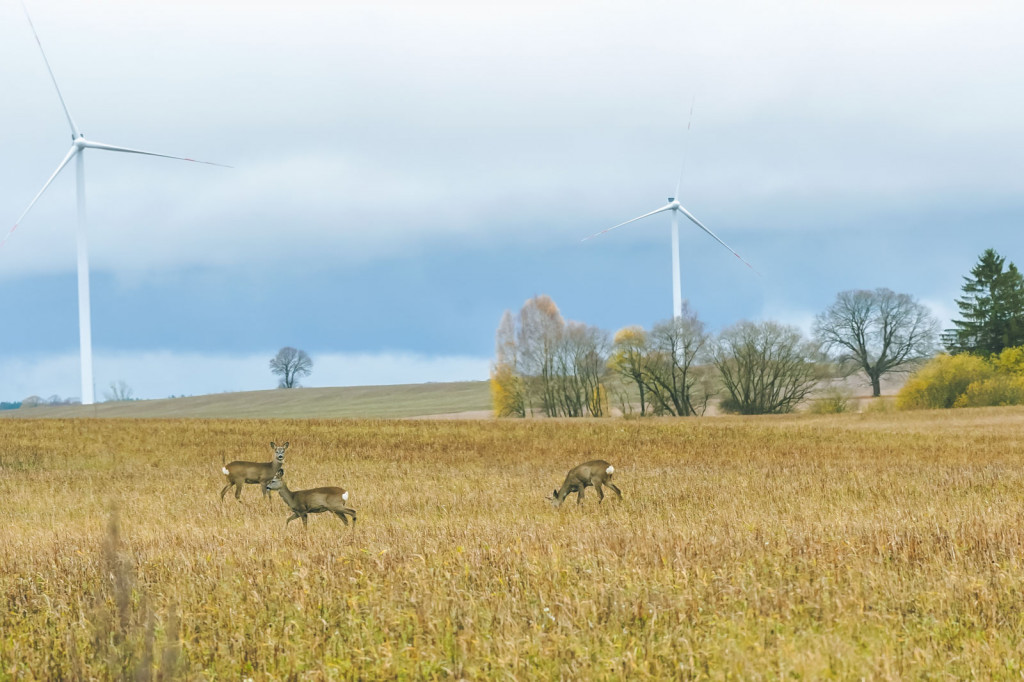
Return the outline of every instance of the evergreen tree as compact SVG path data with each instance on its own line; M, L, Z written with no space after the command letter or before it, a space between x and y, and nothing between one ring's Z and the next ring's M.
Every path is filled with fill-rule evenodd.
M956 300L962 319L953 320L954 328L945 331L943 342L950 354L969 353L985 356L1001 352L1005 348L1024 345L1024 277L1012 262L1004 269L1005 258L998 255L994 249L987 249L981 256L962 287L964 296Z

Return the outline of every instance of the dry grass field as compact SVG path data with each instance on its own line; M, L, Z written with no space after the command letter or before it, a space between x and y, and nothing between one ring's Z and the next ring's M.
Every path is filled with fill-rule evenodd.
M939 412L671 420L485 421L168 420L0 420L0 679L503 679L1020 678L1024 666L1024 410L995 408ZM285 477L293 489L323 485L346 486L360 518L354 531L329 514L284 526L288 513L278 496L265 502L255 486L247 486L240 502L219 499L222 459L269 460L269 441L290 441ZM543 499L574 465L593 457L611 460L625 498L551 508Z

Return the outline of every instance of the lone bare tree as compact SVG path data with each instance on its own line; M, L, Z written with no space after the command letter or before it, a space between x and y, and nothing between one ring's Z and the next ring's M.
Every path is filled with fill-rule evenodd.
M884 374L911 370L922 360L931 357L935 349L939 330L939 323L926 307L907 294L898 294L885 287L872 290L852 290L839 293L834 303L814 320L814 336L826 351L837 352L836 361L867 374L875 397L880 396L880 380Z
M292 347L283 347L278 352L275 357L271 359L269 365L272 373L280 377L278 388L284 388L299 387L298 378L307 376L311 373L313 362L306 352Z

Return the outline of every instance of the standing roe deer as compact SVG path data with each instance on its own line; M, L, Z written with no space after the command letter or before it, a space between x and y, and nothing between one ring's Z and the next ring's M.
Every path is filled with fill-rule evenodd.
M606 485L612 489L621 500L621 491L610 481L615 470L613 466L604 460L593 460L577 466L570 470L563 483L561 489L553 491L553 495L546 498L557 509L571 492L577 492L577 504L582 504L585 488L592 486L596 489L600 503L604 497L602 486Z
M282 446L278 446L272 441L271 446L276 453L272 462L260 463L245 461L234 461L222 467L222 472L227 477L228 483L220 492L221 501L230 487L235 486L235 497L239 502L243 484L259 484L264 498L269 497L265 486L283 466L285 450L289 447L289 442L285 442Z
M351 516L353 528L356 523L357 515L355 510L346 506L349 495L346 490L336 487L326 487L297 491L291 491L283 481L284 469L277 472L266 486L266 490L271 491L276 490L284 502L294 512L286 521L286 525L296 518L301 518L304 526L308 527L308 513L333 512L348 526L347 516Z

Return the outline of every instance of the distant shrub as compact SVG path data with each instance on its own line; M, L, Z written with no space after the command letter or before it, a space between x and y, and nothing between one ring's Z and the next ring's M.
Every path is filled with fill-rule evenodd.
M833 387L824 391L821 396L811 401L808 411L813 414L837 414L849 411L849 402L852 397L850 391L839 388Z
M960 354L953 356L943 354L934 358L911 376L898 394L896 400L896 407L901 410L916 409L952 408L960 396L965 393L972 383L985 381L993 376L995 371L992 365L983 358L967 354Z
M979 407L1017 405L1024 405L1024 375L1010 374L998 374L988 379L971 383L963 394L958 397L954 405L956 407Z

